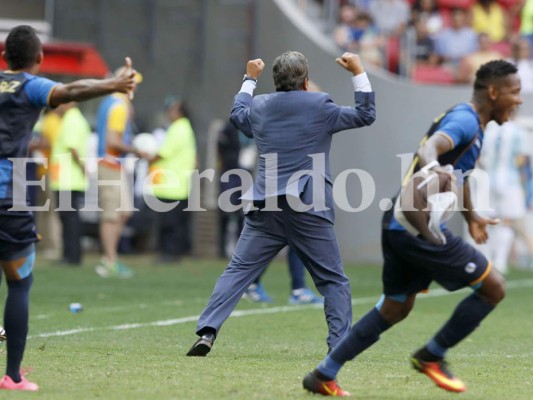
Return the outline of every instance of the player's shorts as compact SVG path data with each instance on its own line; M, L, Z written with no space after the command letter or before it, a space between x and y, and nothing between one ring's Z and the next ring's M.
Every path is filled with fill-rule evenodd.
M126 218L132 215L133 205L131 196L132 197L127 180L122 178L121 170L108 167L104 165L98 165L98 180L120 181L121 182L120 186L116 185L99 185L98 190L99 206L102 210L101 220L114 222L118 221L122 218Z
M25 211L8 211L5 209L0 209L0 245L4 245L2 243L26 246L39 240L36 231L33 212ZM2 251L2 247L0 247L0 252Z
M490 264L483 254L467 243L461 237L453 235L447 228L443 230L447 240L446 245L434 245L405 231L390 230L382 229L382 246L384 261L382 277L385 295L411 294L426 290L433 280L451 292L469 286L475 287L490 273Z

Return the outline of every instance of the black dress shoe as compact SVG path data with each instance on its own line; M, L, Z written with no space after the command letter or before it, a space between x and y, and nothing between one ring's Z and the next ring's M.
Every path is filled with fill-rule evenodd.
M215 335L211 333L206 333L195 342L188 352L186 356L191 356L204 357L210 352L213 346L215 339Z

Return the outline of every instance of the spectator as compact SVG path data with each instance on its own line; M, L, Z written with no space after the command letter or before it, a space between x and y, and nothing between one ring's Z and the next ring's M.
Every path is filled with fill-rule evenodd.
M165 100L165 107L170 124L166 135L157 155L151 162L151 173L153 185L153 193L159 201L174 206L168 211L158 213L159 225L160 262L176 262L184 255L189 254L192 249L191 213L184 210L188 207L188 200L190 192L190 178L196 167L196 144L195 135L188 117L188 112L185 104L179 97L171 96Z
M376 66L383 67L384 65L384 48L386 40L374 27L372 17L367 12L362 12L357 15L355 23L357 35L358 37L356 45L356 50L365 62Z
M417 64L432 65L438 64L438 57L435 51L435 45L434 41L430 36L427 28L427 24L422 20L415 20L414 25L416 36L416 44L414 48L414 58Z
M467 18L466 11L460 8L456 8L452 10L452 22L450 27L443 30L438 34L435 40L436 50L442 62L449 64L453 67L457 67L461 59L477 50L477 36L475 32L467 23Z
M492 43L488 33L482 33L478 35L478 50L471 54L464 57L460 64L457 81L465 83L474 83L476 76L476 72L480 66L490 61L503 58L503 55L499 52L492 49Z
M61 246L61 240L60 223L58 215L54 210L57 208L56 201L50 189L50 162L51 150L59 133L62 114L57 108L48 110L37 124L35 128L39 133L39 138L37 146L37 150L48 160L47 168L40 166L37 170L37 178L45 177L45 186L43 191L38 192L38 204L41 205L49 201L50 205L49 210L36 212L36 224L38 231L43 232L42 239L39 243L44 258L51 260L60 260L62 251Z
M423 24L426 30L431 37L433 37L444 28L444 21L441 14L436 0L416 0L412 7L412 21L414 21L415 25L419 22Z
M337 45L342 49L346 51L354 51L361 32L359 32L356 26L357 8L352 5L345 5L340 8L339 17L339 23L334 31L334 39Z
M474 30L478 33L485 33L489 34L490 38L493 42L499 42L505 40L508 36L508 27L509 25L507 16L500 4L499 4L494 0L479 0L472 8L472 25Z
M86 157L91 129L89 124L75 103L71 102L60 106L64 113L61 123L58 137L52 149L51 172L51 188L55 194L56 201L59 206L59 215L62 226L63 250L63 263L74 266L80 266L82 259L82 250L81 245L82 227L79 212L83 205L84 197L87 186L84 158Z
M514 63L517 66L519 75L521 80L521 93L533 93L533 61L531 57L531 42L526 38L522 37L515 40L512 44L512 52L510 62Z
M240 132L234 127L232 123L228 120L220 133L218 141L218 154L220 162L220 172L221 176L228 171L240 168L239 158L241 150L240 137ZM219 207L219 243L218 254L220 258L225 258L233 252L234 245L229 245L236 243L243 226L244 216L241 209L231 212L225 211L224 207ZM230 174L228 178L227 182L220 181L220 195L224 192L241 186L242 182L236 174ZM232 193L229 199L230 204L222 204L225 206L236 206L240 203L241 190ZM231 247L231 251L227 250Z
M521 14L521 19L520 32L522 35L527 37L530 43L533 48L533 0L525 0L524 6L523 6Z
M387 36L401 36L404 32L410 19L410 9L408 3L404 0L374 0L370 2L369 8L369 12L373 19L379 32Z
M100 239L102 244L104 255L95 269L98 274L103 277L130 277L134 273L131 269L118 260L118 245L123 228L133 212L132 195L124 173L121 161L127 153L132 153L141 158L148 158L149 156L131 146L133 115L133 106L129 96L119 93L115 93L105 98L100 104L97 117L98 149L98 157L102 159L98 163L98 181L120 181L120 185L100 185L99 190L99 207L103 210L100 222ZM137 72L135 77L137 84L142 81L141 75ZM114 75L122 74L122 69L118 69Z
M483 165L490 177L490 192L491 206L495 209L496 217L501 219L502 223L492 228L494 232L488 246L491 252L491 257L494 261L494 266L503 274L508 273L508 263L513 241L515 236L521 239L526 245L528 252L528 265L533 261L533 238L529 235L525 221L527 211L522 172L522 167L529 157L528 150L527 134L524 128L512 119L501 126L495 123L489 124L486 129L482 154Z

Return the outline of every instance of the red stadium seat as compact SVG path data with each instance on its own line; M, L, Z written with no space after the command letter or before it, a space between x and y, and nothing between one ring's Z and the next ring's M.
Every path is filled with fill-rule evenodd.
M500 41L502 42L497 42L492 44L491 47L492 50L500 52L503 56L505 58L507 58L511 56L511 52L512 48L511 43L504 41Z
M401 48L400 50L400 39L394 36L390 36L387 40L385 52L387 60L387 70L393 73L398 73L398 69L399 65Z
M458 8L467 9L473 6L476 2L476 0L439 0L437 1L439 9L440 8Z
M452 70L442 67L438 66L416 65L412 72L412 78L415 82L420 83L452 84L455 81Z

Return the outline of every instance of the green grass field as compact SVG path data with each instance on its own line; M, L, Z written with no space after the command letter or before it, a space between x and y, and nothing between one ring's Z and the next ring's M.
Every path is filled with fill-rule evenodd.
M68 400L99 399L316 399L302 390L301 380L325 355L326 327L322 309L309 306L287 306L289 283L287 268L283 262L273 262L263 281L276 302L267 306L241 301L236 309L241 313L226 322L212 352L205 358L189 358L184 355L195 339L195 319L206 304L216 279L225 266L225 262L188 259L177 266L154 266L150 256L123 259L136 270L136 276L130 280L102 279L95 274L93 268L96 258L88 258L84 266L78 269L55 266L45 262L38 262L32 294L30 332L24 366L33 368L29 378L39 384L42 389L37 393L1 393L0 398ZM516 400L533 398L533 275L515 271L508 278L508 297L471 337L449 353L452 369L470 386L468 392L459 395L443 392L424 376L409 368L408 356L428 339L449 315L464 293L449 294L437 288L428 295L420 295L414 310L408 319L383 336L380 342L341 371L338 382L357 399L447 399L458 396L463 400ZM360 316L375 303L380 293L380 267L345 265L351 280L355 319ZM68 305L72 302L81 302L85 310L78 314L69 313ZM0 357L6 358L4 345Z

